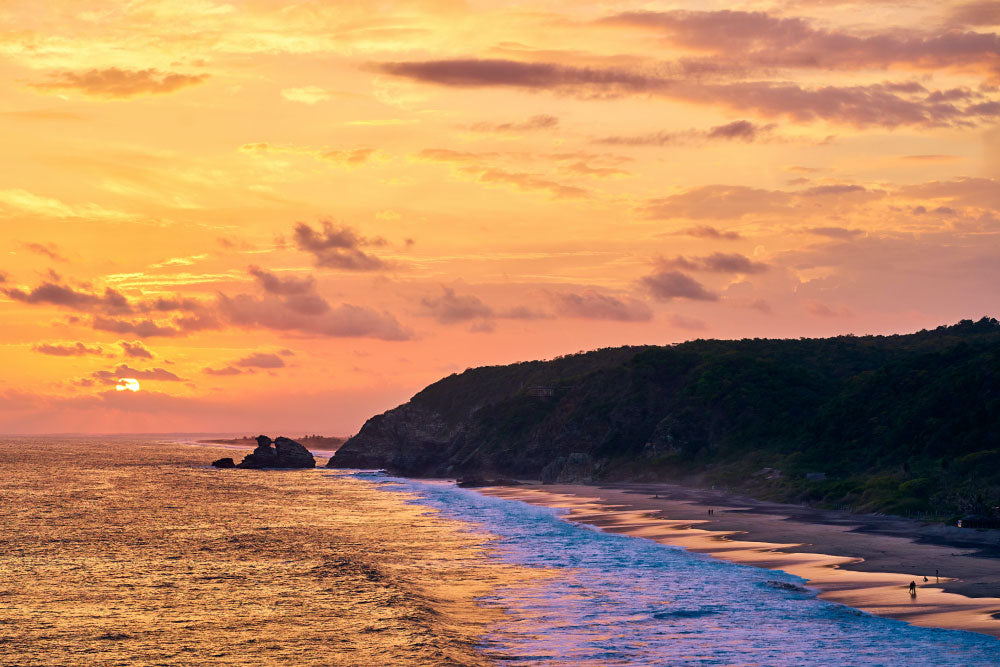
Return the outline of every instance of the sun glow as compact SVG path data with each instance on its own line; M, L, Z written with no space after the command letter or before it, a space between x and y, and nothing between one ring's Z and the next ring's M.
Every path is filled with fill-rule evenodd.
M140 389L140 384L136 379L130 378L119 378L115 388L118 391L123 391L138 392Z

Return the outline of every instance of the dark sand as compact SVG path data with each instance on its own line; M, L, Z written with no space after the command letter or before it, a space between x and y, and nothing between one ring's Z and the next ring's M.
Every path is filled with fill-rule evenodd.
M739 563L784 571L806 578L809 586L820 590L820 597L879 615L901 619L922 626L970 630L1000 637L1000 531L978 531L883 516L862 515L754 500L717 491L664 484L621 484L602 486L570 485L533 485L483 488L482 493L570 510L569 519L597 526L604 530L646 538ZM911 580L918 584L917 596L911 597L907 591Z

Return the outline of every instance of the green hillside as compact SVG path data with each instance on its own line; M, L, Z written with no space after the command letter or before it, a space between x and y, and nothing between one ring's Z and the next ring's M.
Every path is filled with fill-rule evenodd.
M384 467L410 475L499 475L567 481L691 481L723 485L761 497L906 514L930 514L942 518L966 512L987 512L1000 503L1000 323L986 318L908 335L786 340L696 340L672 346L605 349L546 361L471 369L431 384L403 406L373 418L338 451L331 464L338 467Z

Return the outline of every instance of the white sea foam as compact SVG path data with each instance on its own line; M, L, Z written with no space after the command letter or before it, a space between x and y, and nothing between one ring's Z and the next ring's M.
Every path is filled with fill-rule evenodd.
M416 494L419 502L496 536L494 557L516 564L557 570L560 575L535 584L504 588L484 602L508 610L508 618L486 637L484 649L509 662L536 665L702 665L958 666L981 667L1000 665L1000 640L973 633L917 627L816 599L799 578L784 573L728 563L643 539L605 533L563 520L560 511L487 496L448 484L397 479L382 488ZM390 481L383 476L361 472L364 479Z

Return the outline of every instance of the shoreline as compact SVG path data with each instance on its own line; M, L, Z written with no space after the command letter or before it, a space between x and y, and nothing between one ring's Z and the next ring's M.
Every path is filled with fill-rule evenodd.
M565 518L611 532L645 538L731 562L782 571L804 578L808 587L818 590L818 598L921 626L970 631L1000 637L1000 537L936 524L927 526L905 519L820 510L731 496L718 491L667 484L547 485L528 484L521 486L476 488L484 494L569 511ZM918 584L915 598L907 591L910 580Z

